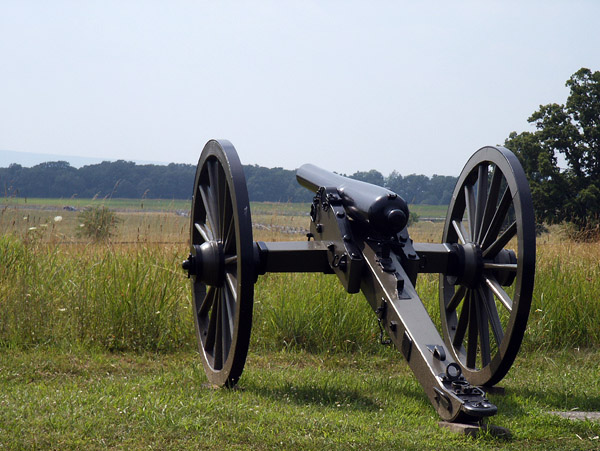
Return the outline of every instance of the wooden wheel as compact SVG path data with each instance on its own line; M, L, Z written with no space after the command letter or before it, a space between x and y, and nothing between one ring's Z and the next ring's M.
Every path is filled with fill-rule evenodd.
M455 246L459 252L459 269L455 275L440 274L440 303L443 334L447 345L468 381L473 385L490 386L501 380L508 371L518 352L525 330L533 292L535 265L535 229L533 209L529 187L523 170L515 155L507 149L500 147L484 147L475 153L468 161L459 178L449 207L443 234L443 242Z
M253 243L249 203L244 173L236 151L230 142L210 140L205 146L199 160L195 177L191 216L191 254L183 265L191 279L194 315L199 347L208 379L213 385L233 387L242 373L247 354L251 329L253 301L253 287L255 280L253 264Z

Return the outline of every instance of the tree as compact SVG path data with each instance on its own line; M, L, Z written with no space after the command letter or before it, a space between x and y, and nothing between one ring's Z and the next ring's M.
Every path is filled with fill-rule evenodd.
M378 171L374 169L369 170L371 171L358 171L351 175L350 178L358 180L372 184L380 186L384 186L385 180L383 175Z
M565 105L553 104L541 105L538 111L534 112L528 120L537 127L534 133L525 132L520 134L512 133L504 144L516 153L522 164L530 182L535 210L538 222L555 223L565 221L572 222L580 232L596 228L600 222L600 72L582 68L570 77L566 84L571 90ZM557 166L557 155L563 155L568 167L562 172Z
M525 132L518 135L513 131L505 142L505 146L513 151L519 159L529 180L535 214L538 224L547 223L556 223L564 220L563 208L567 201L568 189L565 178L558 168L556 156L552 147L544 146L536 134Z

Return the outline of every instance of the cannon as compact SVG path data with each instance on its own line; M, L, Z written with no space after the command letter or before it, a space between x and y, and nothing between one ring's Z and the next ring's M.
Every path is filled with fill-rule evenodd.
M410 208L402 198L388 189L344 177L308 164L298 168L296 175L299 183L314 193L310 214L310 230L307 241L285 242L253 242L250 208L243 169L233 144L224 140L210 140L204 148L196 170L191 213L190 254L182 265L191 280L194 314L199 350L209 382L218 386L233 387L241 376L247 355L252 323L254 285L260 275L271 272L314 272L337 275L348 294L362 291L382 329L405 358L439 416L445 421L474 423L497 413L497 407L486 398L486 392L507 374L519 350L528 318L534 283L535 261L535 231L532 201L524 171L513 153L503 147L482 147L469 159L459 177L448 210L441 243L416 243L411 239L407 226ZM439 273L439 302L442 338L415 289L419 273Z

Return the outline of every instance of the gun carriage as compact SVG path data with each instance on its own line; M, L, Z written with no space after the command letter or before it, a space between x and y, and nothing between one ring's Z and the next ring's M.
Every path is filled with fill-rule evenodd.
M410 237L407 226L409 211L405 201L390 190L347 178L307 164L297 170L297 182L315 193L310 213L310 232L305 242L253 242L249 202L242 166L233 145L227 141L210 140L206 145L199 159L194 185L191 218L190 254L183 267L190 277L199 349L208 379L214 385L232 387L238 382L244 368L251 332L254 284L259 276L269 272L317 272L336 275L348 293L362 292L391 341L402 353L440 417L451 422L475 422L495 414L498 408L486 399L485 389L501 381L510 368L520 347L529 313L534 281L535 257L535 235L533 209L527 180L515 155L503 147L483 147L470 158L460 175L449 206L441 243L414 243ZM442 338L415 290L419 273L439 273L439 297Z

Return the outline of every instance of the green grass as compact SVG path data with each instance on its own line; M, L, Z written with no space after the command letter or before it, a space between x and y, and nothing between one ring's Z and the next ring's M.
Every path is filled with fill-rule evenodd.
M0 205L25 208L40 207L51 207L62 208L66 206L72 206L78 208L83 208L90 205L100 204L112 209L127 210L168 211L178 210L187 211L191 208L191 200L173 199L139 199L99 198L92 199L84 198L30 198L8 197L3 200ZM305 216L310 212L310 203L305 203L251 202L251 210L253 215ZM442 205L409 205L410 209L422 217L436 217L445 218L448 206Z
M260 278L256 286L255 297L255 315L253 321L253 345L269 351L282 349L305 350L312 352L350 352L361 351L378 352L381 348L377 343L379 330L376 319L363 295L348 295L335 276L316 274L269 274Z
M550 411L581 410L600 410L598 353L568 352L519 358L504 384L506 395L489 395L500 411L489 423L510 429L513 438L499 438L486 434L476 439L454 434L438 426L438 418L409 369L396 351L377 356L361 354L308 354L304 352L251 352L238 390L209 389L198 357L194 352L126 354L75 349L59 351L43 347L25 351L5 350L0 356L0 446L10 449L305 449L400 449L465 450L488 449L598 449L600 424L587 421L572 421L551 415Z
M448 206L446 205L428 205L414 204L409 206L409 210L413 212L417 213L420 218L440 218L444 219L446 218Z
M190 290L180 264L188 252L183 236L187 231L188 218L160 214L147 222L147 230L123 225L131 244L94 244L68 241L63 235L56 237L67 220L34 230L26 229L32 223L17 217L25 231L21 234L8 234L0 237L0 331L0 344L25 347L51 343L99 343L108 349L135 350L168 350L190 345L194 340L190 309ZM255 341L266 350L286 348L320 352L339 351L348 352L373 350L378 330L375 317L361 295L348 295L335 276L316 274L270 274L260 278L255 288ZM600 253L600 243L584 245L561 241L552 234L541 238L538 247L536 282L531 312L523 346L528 350L600 347L600 269L597 258ZM417 289L434 322L439 324L438 281L436 275L422 275L418 277ZM137 221L146 216L131 214L124 221ZM174 240L172 244L154 244L155 239Z
M0 344L13 347L27 347L45 344L77 343L83 345L99 345L107 349L156 350L171 350L193 341L187 286L183 272L178 267L182 254L180 248L151 246L116 249L110 246L94 245L70 247L45 244L35 240L25 241L6 235L0 238L0 318Z

